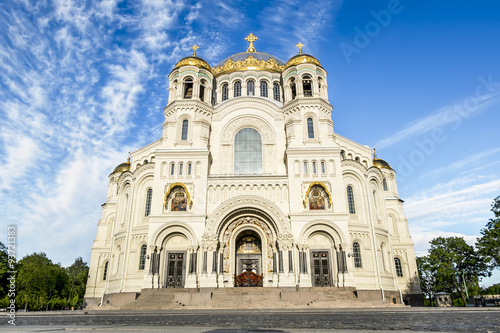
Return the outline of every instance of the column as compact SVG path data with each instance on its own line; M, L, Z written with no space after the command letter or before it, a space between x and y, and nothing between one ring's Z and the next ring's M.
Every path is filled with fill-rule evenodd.
M302 287L312 287L312 285L309 266L309 260L308 258L309 254L309 250L307 246L308 245L300 245L299 248L302 264L302 270L300 271L299 278L299 286Z

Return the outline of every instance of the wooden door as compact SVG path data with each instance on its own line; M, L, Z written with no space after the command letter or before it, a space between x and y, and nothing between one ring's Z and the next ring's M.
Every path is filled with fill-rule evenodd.
M184 253L169 253L168 256L166 280L165 287L170 288L184 288L184 266L185 262L184 257Z
M331 275L329 255L329 251L312 251L312 285L315 287L324 287L331 286Z

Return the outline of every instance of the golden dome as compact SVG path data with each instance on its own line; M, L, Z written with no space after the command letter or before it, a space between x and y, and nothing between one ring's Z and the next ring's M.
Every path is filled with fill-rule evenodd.
M262 70L281 73L284 68L284 62L276 57L266 53L255 51L251 52L243 52L232 55L218 63L213 69L213 73L218 76L219 75L238 71L253 70Z
M131 163L128 161L117 166L112 173L113 174L119 172L121 172L130 171Z
M211 66L203 59L199 57L195 56L189 56L182 59L175 65L174 69L178 68L182 66L189 66L189 65L205 69L209 71L211 71Z
M320 62L314 57L312 55L300 53L296 55L289 59L285 66L285 69L294 66L301 64L306 63L314 64L318 66L321 66Z
M380 169L383 168L387 169L392 170L391 166L385 161L381 159L375 158L373 160L373 166L374 166Z

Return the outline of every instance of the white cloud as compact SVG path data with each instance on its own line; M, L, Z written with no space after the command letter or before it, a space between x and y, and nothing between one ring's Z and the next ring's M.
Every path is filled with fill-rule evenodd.
M410 226L410 231L413 241L415 245L415 252L416 256L424 256L428 254L428 250L430 246L430 241L438 237L462 237L468 244L473 246L476 241L478 236L464 234L456 232L445 231L438 229L430 229L419 227L414 227Z
M436 169L421 176L422 179L427 179L425 178L436 176L444 173L455 172L469 165L477 165L482 161L487 158L500 152L500 148L496 148L470 155L458 161L454 162L449 165ZM470 174L470 169L466 173Z
M296 0L290 0L286 1L274 1L270 2L268 7L264 8L259 15L263 27L262 32L266 34L272 33L274 39L279 39L278 45L281 50L289 50L288 57L298 53L294 46L300 41L305 44L304 52L314 54L319 42L324 39L325 29L333 26L338 11L342 5L342 1L329 1L323 0L312 2Z
M477 183L478 178L473 176L455 179L447 183L438 184L431 189L422 191L407 199L405 206L405 212L411 227L421 234L425 231L425 235L439 235L441 229L467 234L478 232L486 223L491 215L490 210L492 200L498 193L500 189L500 180L491 180L487 182ZM412 232L412 237L420 237Z
M386 148L401 141L406 140L412 137L440 128L451 125L456 128L460 127L462 120L478 114L486 108L499 102L500 88L500 83L493 83L494 92L483 97L479 98L475 96L469 96L464 98L463 102L454 104L440 109L428 116L417 121L398 131L389 137L380 140L374 145L379 149ZM475 99L476 103L470 102ZM482 87L480 84L478 87Z

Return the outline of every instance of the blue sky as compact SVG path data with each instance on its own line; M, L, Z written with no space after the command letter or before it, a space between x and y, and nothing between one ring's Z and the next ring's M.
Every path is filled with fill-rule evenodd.
M500 141L497 136L500 120L500 4L494 1L313 1L189 1L145 0L127 1L25 0L0 3L0 162L3 168L0 174L0 207L4 224L15 223L19 229L19 256L42 250L54 261L69 266L78 255L88 261L100 214L100 206L105 200L109 173L127 157L127 153L159 138L168 88L167 76L177 61L191 53L190 47L196 42L200 47L197 54L213 65L232 54L246 50L245 36L252 32L260 38L255 44L256 50L272 54L285 61L298 52L294 45L301 41L305 52L315 55L328 72L329 96L334 109L332 115L336 132L358 142L377 148L378 156L389 162L397 172L400 196L405 200L405 209L417 254L426 254L429 239L439 236L464 236L471 244L492 215L489 204L500 194ZM498 269L493 277L484 281L486 285L500 282Z

